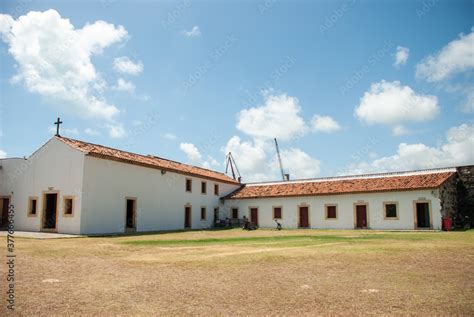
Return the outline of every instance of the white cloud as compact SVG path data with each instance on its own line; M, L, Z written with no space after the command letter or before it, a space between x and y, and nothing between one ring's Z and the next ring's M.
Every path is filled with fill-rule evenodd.
M315 115L312 120L311 123L313 131L326 133L330 133L338 131L341 129L339 123L329 116L325 116Z
M394 56L395 56L395 60L394 65L398 67L402 65L405 65L409 57L409 49L405 47L399 46L397 46L396 52Z
M113 87L115 90L127 92L132 93L136 92L135 91L135 86L132 82L122 79L124 78L120 78L117 80L117 84Z
M203 167L209 169L221 167L221 164L211 156L209 156L205 161L203 158L197 147L194 144L190 143L181 143L180 145L180 149L185 153L187 157L191 162L192 164Z
M355 110L355 115L361 120L371 124L379 124L398 125L407 122L415 122L428 121L434 118L439 112L438 100L436 96L428 95L418 94L408 86L402 86L399 81L389 82L382 80L381 82L372 84L370 90L364 93L359 105Z
M465 112L474 112L474 86L465 90L466 95L466 99L462 109Z
M429 82L438 82L446 79L457 73L465 72L474 68L474 27L468 35L460 34L459 38L450 42L437 53L424 58L416 67L416 73L417 77L426 79Z
M446 135L446 140L439 146L435 147L431 147L421 143L411 144L403 143L399 144L397 153L391 156L383 157L370 162L361 163L352 165L346 173L368 173L390 171L398 171L431 168L466 165L470 165L474 164L474 125L470 124L464 124L449 129Z
M185 36L190 37L197 37L201 35L201 32L199 26L195 25L190 31L183 30L181 33Z
M161 137L168 140L176 140L177 138L178 137L174 134L170 133L164 133L166 134L162 134Z
M264 141L260 140L248 141L243 141L237 136L233 136L228 142L224 149L225 153L231 152L243 177L244 182L269 181L282 180L279 164L274 144L271 140ZM290 178L305 178L316 177L320 171L320 162L301 150L296 148L285 149L281 149L282 163L284 168L284 172L290 174Z
M301 109L297 98L286 95L287 94L276 95L264 94L265 100L263 105L247 109L241 110L238 116L237 128L243 132L257 139L268 139L277 138L283 140L288 140L294 137L302 135L306 132L307 128L303 119L300 115Z
M392 134L395 136L399 136L409 134L410 132L407 128L402 125L396 125L392 130Z
M5 151L1 150L0 151L0 159L6 158L7 157L7 153ZM0 26L1 28L1 24Z
M134 62L129 58L125 56L121 57L115 58L113 64L113 69L117 72L130 75L138 75L142 73L144 68L142 61Z
M299 149L295 148L292 148L288 150L282 150L281 153L283 163L284 172L290 174L290 178L294 179L311 178L317 177L320 172L320 161L311 157L311 156ZM280 170L278 159L279 158L275 155L272 162L272 166L274 170Z
M94 129L90 128L86 128L84 131L87 135L94 136L100 135L100 132Z
M126 132L122 124L120 123L114 123L112 124L107 124L106 127L108 129L109 135L110 137L115 138L120 138L125 137L127 133Z
M79 115L110 120L119 113L117 107L107 102L103 96L103 92L107 85L90 60L93 55L101 54L104 49L116 43L123 41L127 36L127 31L121 26L116 26L103 21L97 21L92 24L87 24L81 29L74 27L69 20L61 17L57 11L53 10L43 12L31 12L15 20L9 15L0 15L0 30L3 41L9 45L9 52L16 62L18 73L11 79L13 83L23 83L29 92L37 93L69 107L69 110Z
M194 163L203 161L202 160L202 156L197 148L194 144L190 143L181 143L180 145L180 149L185 153L189 160L193 162Z

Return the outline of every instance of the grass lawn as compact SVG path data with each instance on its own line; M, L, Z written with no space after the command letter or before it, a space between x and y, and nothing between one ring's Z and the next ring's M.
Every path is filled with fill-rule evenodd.
M284 230L280 232L269 230L246 231L234 230L177 232L145 235L48 240L16 239L16 315L36 315L152 315L156 314L177 315L189 314L208 315L331 315L401 314L474 315L474 231L456 232L411 232ZM0 266L2 299L6 297L6 264ZM6 306L3 299L0 315ZM6 244L5 237L0 243Z

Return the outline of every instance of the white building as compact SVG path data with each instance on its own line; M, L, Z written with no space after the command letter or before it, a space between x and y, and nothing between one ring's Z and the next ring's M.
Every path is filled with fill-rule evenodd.
M447 188L456 173L456 168L338 178L330 178L244 185L221 173L176 162L153 156L145 156L62 137L54 137L27 159L12 158L0 160L0 208L2 225L6 225L6 211L10 203L14 209L15 230L46 231L77 234L101 234L146 231L211 228L215 219L247 217L262 227L275 227L275 217L286 228L313 228L350 229L357 228L390 229L441 228L442 213L453 207L442 202Z

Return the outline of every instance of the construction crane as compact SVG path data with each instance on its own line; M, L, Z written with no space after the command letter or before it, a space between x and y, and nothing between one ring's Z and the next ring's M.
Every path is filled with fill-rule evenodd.
M276 138L274 138L274 140L276 148L278 159L279 161L280 169L283 181L285 181L289 180L289 174L285 174L284 171L283 167L280 153L278 143Z
M241 181L241 175L239 171L236 163L233 157L231 152L229 152L226 157L226 168L225 172L227 175L229 167L232 173L232 176L234 180L238 180L239 184ZM236 178L236 173L238 174L238 178Z

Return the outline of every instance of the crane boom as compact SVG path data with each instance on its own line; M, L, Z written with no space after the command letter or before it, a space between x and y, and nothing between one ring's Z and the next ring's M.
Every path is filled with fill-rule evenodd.
M275 137L274 140L276 148L278 158L280 167L280 169L283 181L287 180L286 179L285 174L283 168L281 157L277 140Z
M229 167L230 167L232 174L233 179L236 180L241 181L241 175L239 171L236 163L233 157L231 152L230 151L226 157L226 167L225 174L227 174ZM237 171L238 178L236 178L236 173ZM234 169L235 166L235 171Z

